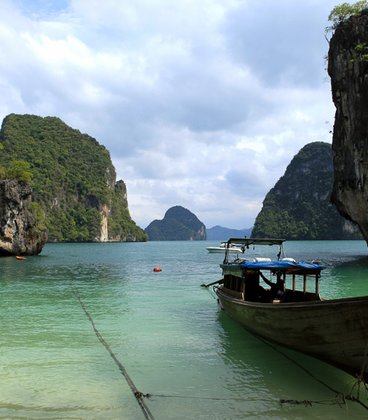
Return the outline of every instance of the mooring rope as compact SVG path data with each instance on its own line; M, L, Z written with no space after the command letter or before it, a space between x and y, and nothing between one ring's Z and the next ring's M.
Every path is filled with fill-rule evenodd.
M118 359L112 350L107 342L106 342L97 328L92 317L83 301L82 300L78 291L76 287L71 283L71 287L74 295L78 301L83 310L85 314L89 320L98 339L110 355L124 377L131 390L143 413L146 419L154 420L154 417L145 403L143 398L149 398L150 394L144 394L138 390L133 381L130 377L126 369Z
M337 404L341 405L346 403L346 399L357 403L367 410L368 410L368 406L361 401L359 397L355 397L352 395L347 395L335 389L317 377L310 371L302 365L279 349L269 342L265 340L260 337L258 337L260 340L269 346L275 351L278 352L305 372L315 380L324 386L336 395L335 399ZM305 404L306 400L301 401L295 400L285 400L280 400L281 404L282 403ZM357 381L352 388L353 389L357 383L361 383L361 379L357 379Z
M311 406L314 404L324 405L328 405L332 406L337 404L341 406L346 403L345 398L341 395L339 395L334 398L323 400L307 400L285 399L259 398L254 399L247 397L233 397L229 398L221 397L208 397L189 395L167 394L148 394L148 398L162 398L185 399L210 400L213 401L237 401L246 402L255 401L259 402L262 401L266 403L274 402L278 401L280 404L284 404L303 405L306 407Z
M138 390L122 363L118 359L97 328L92 317L80 296L78 289L71 283L71 288L73 293L91 324L97 338L110 355L124 377L144 415L147 420L155 420L153 415L145 403L144 398L149 399L153 397L164 398L175 398L198 399L220 401L229 400L228 398L192 396L161 394L152 394L150 393L144 394ZM336 404L341 405L346 404L346 400L356 402L368 411L368 406L359 399L351 395L346 395L338 391L317 377L302 365L267 341L259 337L260 340L282 355L309 375L315 380L331 391L335 393L335 398L328 400L306 400L284 399L278 400L282 404L289 404L309 406L313 404L318 404L331 405ZM230 400L247 400L249 399L237 398L230 398ZM361 380L359 380L353 385L352 390Z

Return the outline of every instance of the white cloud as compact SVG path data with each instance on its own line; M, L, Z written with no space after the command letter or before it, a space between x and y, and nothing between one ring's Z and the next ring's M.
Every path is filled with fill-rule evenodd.
M130 212L134 220L144 228L155 218L162 218L166 210L173 205L183 205L193 212L209 227L216 224L232 227L250 227L260 209L264 196L284 172L292 157L307 143L314 141L330 141L334 113L324 61L328 46L323 35L327 17L335 2L281 0L277 2L252 0L182 0L132 1L98 0L5 0L0 17L0 118L11 112L58 116L71 126L91 135L109 149L119 177L127 183Z

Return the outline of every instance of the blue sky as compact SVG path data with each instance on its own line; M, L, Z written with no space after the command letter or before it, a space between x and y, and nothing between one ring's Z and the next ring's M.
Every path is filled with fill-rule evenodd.
M68 9L69 1L67 0L14 0L13 5L22 13L26 15L31 15L38 16L43 15L45 17L51 13L59 13L64 10Z
M0 23L0 119L11 113L57 116L71 126L94 137L109 150L119 178L126 182L131 216L144 229L153 219L162 219L166 210L175 205L181 205L193 212L209 227L217 224L234 228L251 227L267 192L283 174L292 157L306 144L313 141L331 141L334 112L325 60L328 49L324 31L330 11L338 3L334 1L306 0L200 0L103 0L3 0Z

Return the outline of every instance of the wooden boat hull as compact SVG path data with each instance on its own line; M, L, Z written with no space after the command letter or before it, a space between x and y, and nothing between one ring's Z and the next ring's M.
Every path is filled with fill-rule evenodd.
M368 382L368 296L351 298L305 302L277 303L265 303L244 301L227 294L223 288L219 287L216 292L221 306L231 317L242 324L247 330L268 340L284 346L315 357L343 370Z

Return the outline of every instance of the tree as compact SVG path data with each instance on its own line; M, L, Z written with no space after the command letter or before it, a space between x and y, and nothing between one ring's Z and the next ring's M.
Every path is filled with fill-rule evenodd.
M0 165L0 179L16 179L28 183L30 183L32 179L32 174L30 165L27 161L13 159L8 165ZM4 150L4 145L0 142L0 151Z
M24 182L29 183L31 182L32 178L32 173L30 169L30 165L28 162L20 160L12 160L9 165L7 169L7 177L11 179L17 179Z
M328 18L329 21L332 22L332 25L326 28L326 32L334 30L341 23L345 21L352 16L361 13L363 10L368 8L368 0L362 0L353 4L343 3L333 8Z

